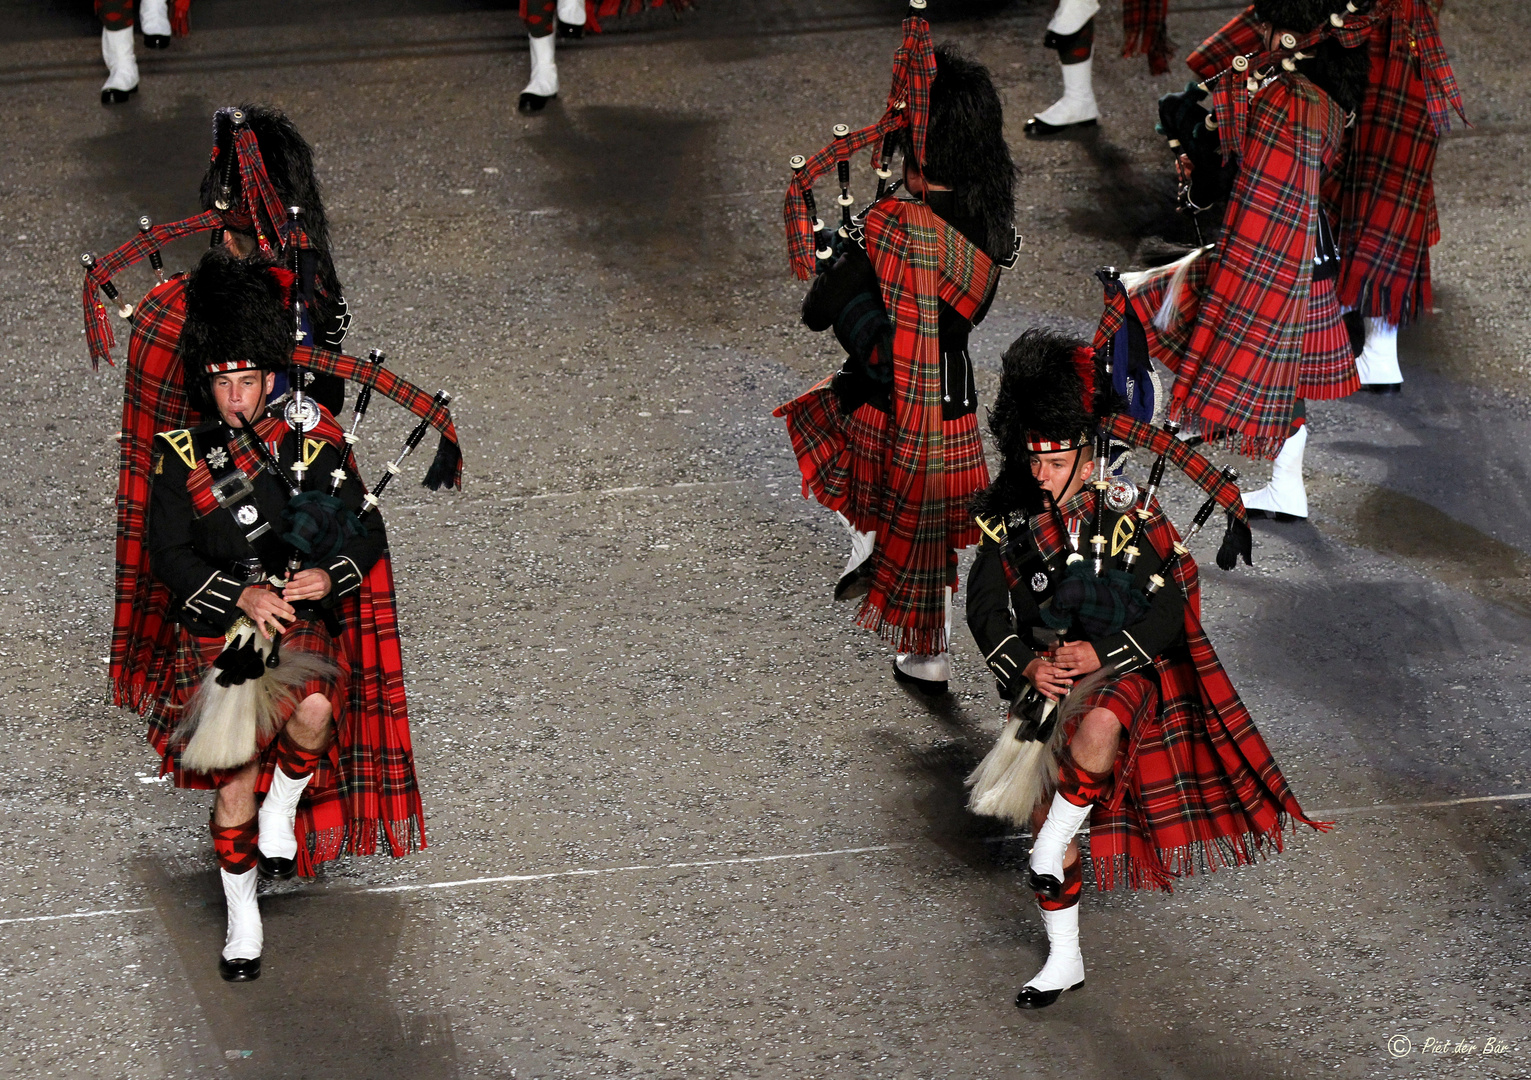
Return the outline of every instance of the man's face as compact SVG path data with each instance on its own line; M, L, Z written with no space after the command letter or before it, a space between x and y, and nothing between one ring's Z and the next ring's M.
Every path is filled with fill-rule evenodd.
M1085 448L1052 453L1037 453L1030 456L1030 464L1032 475L1060 506L1080 491L1093 474L1094 462L1084 457Z
M220 415L226 425L237 428L241 426L239 414L250 417L253 421L262 408L267 397L274 388L275 375L257 370L243 370L215 375L212 380L212 393Z

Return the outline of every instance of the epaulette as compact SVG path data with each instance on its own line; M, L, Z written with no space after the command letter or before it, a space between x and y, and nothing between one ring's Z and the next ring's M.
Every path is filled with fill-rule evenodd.
M158 433L156 438L161 439L172 448L189 469L194 468L196 461L192 432L188 429L181 429Z
M997 544L1004 546L1008 532L1003 517L987 518L981 515L976 515L975 520L982 531Z

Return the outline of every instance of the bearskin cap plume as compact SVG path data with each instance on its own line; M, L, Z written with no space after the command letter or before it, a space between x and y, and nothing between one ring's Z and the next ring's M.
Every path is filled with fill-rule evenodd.
M1328 95L1346 112L1353 112L1360 106L1369 74L1368 49L1362 48L1346 49L1333 39L1325 39L1305 58L1297 61L1298 70ZM1253 6L1256 17L1277 29L1301 35L1328 21L1331 14L1345 14L1345 0L1256 0Z
M184 386L189 402L205 416L216 415L205 373L205 366L237 359L267 371L283 368L290 360L294 343L293 324L287 298L291 275L269 264L234 257L219 248L207 251L186 282L186 316L179 340Z
M1013 242L1015 167L1004 135L1002 106L988 69L944 43L935 48L936 74L931 89L925 160L921 169L928 180L953 189L958 216L976 218L983 223L983 249L992 259L1008 258Z
M1003 458L1001 470L989 488L976 496L971 509L986 516L1000 516L1018 510L1032 514L1042 507L1041 490L1031 475L1028 437L1037 436L1052 442L1067 442L1094 431L1100 418L1125 408L1125 403L1115 394L1103 365L1085 340L1043 328L1029 328L1007 348L1003 356L1001 382L989 420L990 431Z
M247 125L255 135L267 176L284 206L299 206L302 210L302 224L312 246L322 252L329 252L328 224L322 197L314 170L312 149L289 118L281 111L270 106L246 103L239 106L245 115ZM219 156L210 165L200 185L203 209L212 209L222 175L222 163L230 148L232 129L227 112L221 111L215 115L215 140ZM235 193L239 191L239 175L236 169L230 177Z

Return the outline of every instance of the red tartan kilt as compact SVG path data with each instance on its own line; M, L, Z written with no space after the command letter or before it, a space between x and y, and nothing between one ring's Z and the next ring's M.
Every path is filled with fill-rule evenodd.
M1145 717L1152 716L1157 707L1159 698L1157 683L1139 673L1131 673L1097 688L1085 698L1085 711L1097 708L1105 708L1112 712L1129 731L1134 723L1138 722L1141 714Z
M990 478L985 459L976 413L970 413L956 419L943 422L943 437L948 515L948 547L959 549L979 543L981 534L969 506L974 494L989 487Z
M840 414L836 398L825 382L775 410L774 415L784 419L802 475L803 495L845 515L858 530L872 531L884 528L887 466L890 453L889 414L865 403L848 416ZM948 547L961 548L976 544L982 536L967 506L975 493L988 487L990 481L975 412L942 424L947 518Z
M1274 767L1265 743L1242 708L1231 726L1203 708L1194 664L1183 651L1176 659L1160 660L1156 673L1132 673L1099 689L1087 698L1088 706L1110 708L1128 728L1128 740L1117 760L1110 804L1097 804L1092 811L1089 846L1098 889L1107 891L1118 885L1171 891L1175 878L1254 861L1265 845L1281 851L1284 809L1280 796L1271 790L1263 775Z
M295 693L293 707L312 694L320 694L330 700L336 738L320 762L300 804L296 828L300 838L307 837L308 843L299 843L299 873L310 875L315 864L337 857L339 850L329 851L331 838L344 836L346 825L340 790L340 740L346 733L346 702L352 667L341 638L332 637L321 622L297 622L282 637L281 652L307 652L325 657L337 666L337 674L328 678L312 678ZM196 638L181 626L174 667L175 683L172 706L154 711L150 718L149 742L162 757L161 774L170 774L176 787L192 789L214 789L224 784L234 771L198 772L181 768L179 756L182 745L171 738L182 709L224 647L224 637ZM258 794L268 791L275 762L275 738L260 746L261 773L256 786Z
M1307 324L1299 373L1297 397L1313 400L1325 400L1345 397L1360 390L1360 382L1348 332L1344 324L1338 299L1335 279L1313 281L1310 291Z

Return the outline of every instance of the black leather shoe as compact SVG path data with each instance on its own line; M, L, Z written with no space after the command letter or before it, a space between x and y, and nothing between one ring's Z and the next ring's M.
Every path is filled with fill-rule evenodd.
M219 964L219 972L224 981L239 982L253 981L259 978L261 967L261 959L257 957L252 959L225 959L220 957Z
M1042 990L1027 986L1021 989L1015 1000L1016 1007L1022 1009L1039 1009L1048 1007L1055 1003L1065 989ZM1084 984L1082 980L1072 986L1065 988L1070 991L1080 989Z
M260 876L282 880L286 880L292 878L295 872L295 860L277 857L268 857L256 850L257 866Z
M557 35L561 38L571 40L579 40L583 38L585 31L585 24L568 24L559 19L557 23Z
M144 34L144 43L146 48L161 50L168 48L170 41L170 37L166 35L158 35Z
M898 667L896 659L893 663L893 673L896 681L913 689L926 696L933 697L944 695L948 692L948 682L944 680L928 680L916 677L908 674Z
M1277 522L1288 523L1307 520L1307 516L1301 516L1280 512L1272 512L1261 509L1246 509L1246 518L1251 519L1269 519Z
M1055 901L1061 898L1063 886L1061 881L1049 874L1039 874L1034 871L1029 871L1028 885L1035 892L1051 901Z
M540 95L524 91L520 96L518 102L518 112L529 115L542 112L546 106L556 95Z
M136 85L131 90L103 89L101 93L101 104L122 104L128 102L131 95L137 93L138 89Z
M1360 389L1373 394L1396 394L1401 393L1402 383L1385 383L1363 384Z
M1023 130L1025 137L1033 139L1047 138L1096 127L1098 122L1096 118L1063 125L1055 125L1042 121L1038 117L1033 116L1025 122Z
M835 586L833 599L837 602L860 597L865 595L870 591L871 583L871 574L863 575L862 570L867 567L864 562L842 576Z

